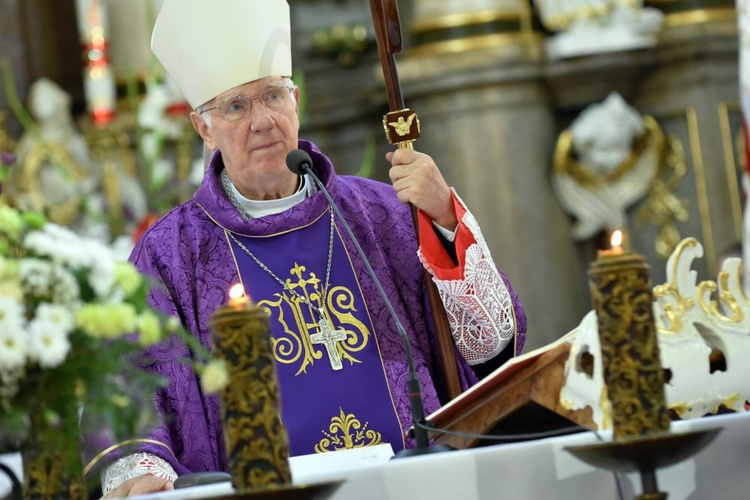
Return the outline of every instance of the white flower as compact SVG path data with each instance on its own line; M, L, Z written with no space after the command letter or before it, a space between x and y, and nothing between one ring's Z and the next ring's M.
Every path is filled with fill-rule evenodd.
M20 302L9 297L0 296L0 329L7 330L11 330L16 329L21 331L24 327L25 319L24 312L24 308Z
M7 297L0 297L0 371L4 372L18 369L25 365L28 351L27 338L27 334L24 328L24 311L22 305L17 301Z
M15 370L25 365L27 358L28 345L27 344L26 331L14 329L0 328L0 370L4 371Z
M80 288L76 279L67 269L53 264L49 261L31 258L21 260L20 267L20 276L21 286L25 294L32 299L51 302L65 306L71 307L77 302L80 296Z
M47 261L31 258L25 258L20 263L20 278L23 291L33 297L42 297L48 295L51 287L52 264Z
M54 267L52 271L52 281L51 296L53 303L68 307L76 307L80 298L80 288L77 280L67 269L60 267Z
M30 323L29 328L29 357L33 360L37 361L42 368L54 368L60 365L65 359L71 347L70 342L65 331L62 330L59 325L47 320L42 320L37 318Z
M85 253L81 251L79 237L69 229L52 223L47 223L42 230L29 232L24 239L23 246L35 254L41 257L48 257L54 261L69 265L73 267L83 267L87 265Z
M68 308L55 304L45 303L41 303L37 308L35 316L37 321L48 322L55 325L66 335L72 331L75 325L75 318Z
M91 259L91 266L88 278L88 282L98 297L102 298L106 297L111 293L116 282L115 277L115 262L108 248L99 242L90 241L86 246Z

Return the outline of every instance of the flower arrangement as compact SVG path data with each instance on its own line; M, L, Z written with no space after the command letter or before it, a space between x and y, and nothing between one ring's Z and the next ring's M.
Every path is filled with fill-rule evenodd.
M19 446L25 436L62 450L79 451L79 418L82 411L92 414L117 438L126 438L150 421L143 420L151 401L140 401L162 382L157 376L140 368L139 358L144 348L164 340L170 335L180 335L203 360L195 367L202 375L206 389L218 391L227 377L220 361L213 360L194 338L182 331L178 321L159 314L148 306L149 283L130 263L115 261L109 247L97 241L81 238L70 230L47 221L39 213L18 211L0 203L0 447Z

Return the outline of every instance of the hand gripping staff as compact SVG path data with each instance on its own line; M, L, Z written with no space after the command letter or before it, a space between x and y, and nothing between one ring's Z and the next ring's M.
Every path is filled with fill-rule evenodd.
M400 148L413 149L413 143L420 135L419 121L415 112L405 107L395 61L395 54L401 52L402 43L399 13L396 0L370 0L370 5L376 37L379 57L381 62L390 111L383 117L383 124L388 142ZM452 400L462 392L455 358L454 345L446 313L432 278L425 268L424 275L433 322L435 327L441 366L445 379L447 394ZM418 221L416 209L412 205L412 215L418 239Z

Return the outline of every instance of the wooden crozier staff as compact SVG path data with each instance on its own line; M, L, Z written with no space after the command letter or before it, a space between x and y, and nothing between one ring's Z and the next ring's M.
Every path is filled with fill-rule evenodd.
M402 43L399 13L396 0L370 0L370 4L377 42L379 56L383 71L390 112L383 117L383 124L388 142L402 149L413 149L413 141L419 137L420 129L417 114L405 106L395 62L395 54L401 51ZM429 272L425 268L424 275L432 317L436 332L437 343L448 396L453 399L462 392L455 358L454 345L447 316L438 292ZM419 239L418 221L416 208L411 206L415 230Z

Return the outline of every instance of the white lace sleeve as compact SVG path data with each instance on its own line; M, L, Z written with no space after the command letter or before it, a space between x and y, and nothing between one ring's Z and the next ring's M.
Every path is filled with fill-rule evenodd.
M148 474L154 476L171 480L173 482L178 477L171 465L166 461L154 455L147 453L135 453L119 459L104 469L101 474L102 493L105 494L121 485L126 481L133 478Z
M435 272L427 262L421 250L418 252L420 260L432 276L445 307L454 340L460 353L470 365L476 365L491 359L502 351L514 337L516 324L511 296L497 269L477 222L471 213L467 210L461 221L470 231L477 242L466 249L464 275L462 280L441 280L435 277ZM455 198L463 205L460 198Z

